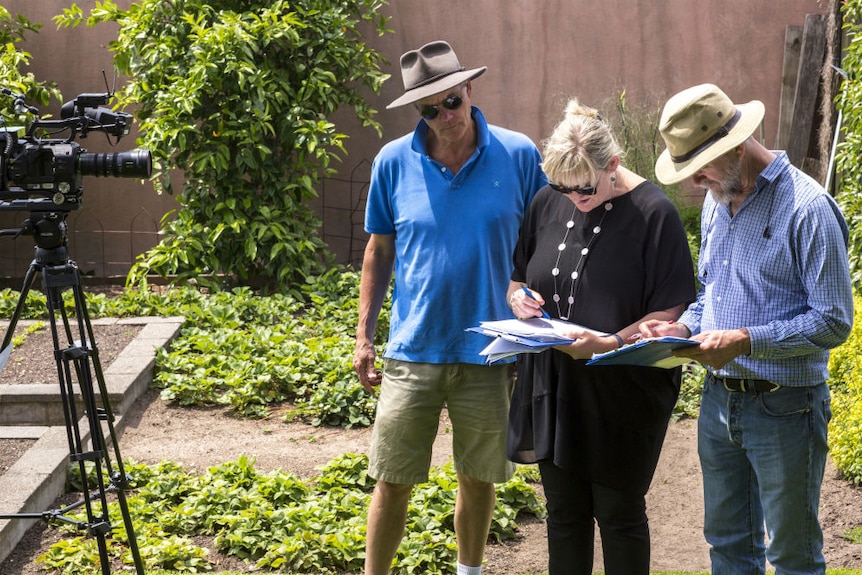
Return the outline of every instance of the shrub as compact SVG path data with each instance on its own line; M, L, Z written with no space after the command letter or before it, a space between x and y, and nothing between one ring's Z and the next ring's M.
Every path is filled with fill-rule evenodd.
M862 80L862 37L859 33L862 29L862 0L849 0L841 3L844 29L850 42L842 56L842 66L849 75L843 81L837 99L837 108L843 115L843 124L844 140L838 147L835 161L840 178L841 192L837 197L850 227L850 262L851 276L857 290L862 289L862 162L858 161L862 153Z
M2 86L16 94L24 95L26 101L47 105L51 99L61 100L60 93L53 82L49 83L39 82L32 73L22 73L20 69L29 65L31 54L17 49L17 45L22 42L27 34L37 33L41 26L20 15L14 16L4 7L0 5L0 44L3 48L0 52L0 78L2 78ZM30 116L15 109L15 98L3 96L0 100L0 119L6 121L6 126L25 126Z
M856 315L853 328L847 341L832 352L829 364L830 376L829 383L832 393L832 402L833 418L829 426L831 458L837 469L849 480L862 486L862 359L859 355L859 351L862 346L862 298L857 297L855 303Z
M318 178L333 171L329 163L345 152L342 142L347 135L339 132L330 118L338 108L352 111L363 125L379 129L374 110L363 96L367 91L378 92L388 75L379 71L383 58L362 40L364 26L383 34L386 30L379 0L247 0L188 0L181 2L138 0L122 11L112 0L99 1L86 20L82 9L74 4L54 20L61 26L92 25L108 22L119 26L117 40L110 43L118 68L133 79L120 95L121 105L135 105L141 133L139 144L153 153L156 190L172 192L171 170L181 170L184 182L177 198L182 207L173 219L163 219L161 244L139 257L129 276L131 283L145 283L148 274L176 275L176 280L214 281L206 278L218 277L228 286L240 285L282 290L322 270L321 262L331 258L317 232L319 221L305 201L315 198Z

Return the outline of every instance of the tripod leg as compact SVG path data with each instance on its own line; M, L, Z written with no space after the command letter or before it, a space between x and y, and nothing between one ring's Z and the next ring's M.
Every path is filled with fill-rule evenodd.
M78 270L73 262L67 261L64 265L43 268L43 281L47 298L65 418L72 462L78 462L84 492L89 531L96 539L99 548L103 575L110 575L110 561L105 537L112 530L108 513L107 489L102 471L104 469L116 494L123 519L129 546L138 575L143 575L144 571L124 491L128 483L123 467L113 423L113 416L83 293L79 281ZM79 419L74 398L72 367L75 374L89 426L92 451L85 450L78 424ZM70 287L73 293L79 339L75 342L62 299L62 290ZM97 490L90 496L91 491L86 466L88 460L95 465ZM115 459L118 467L114 469L109 449L105 440L102 422L107 426ZM65 348L61 346L57 323L59 313L68 344ZM101 513L97 518L91 499L100 501ZM93 384L94 372L98 383L99 403Z
M16 326L25 305L27 296L33 283L36 274L40 267L34 260L26 272L22 289L4 338L0 351L0 355L11 349ZM1 370L4 365L0 365Z
M143 575L144 569L125 495L125 491L128 487L128 479L120 452L118 440L114 425L115 418L109 400L109 396L101 363L98 350L95 341L84 294L79 282L73 288L76 311L82 336L82 344L86 335L90 346L89 351L99 395L102 399L102 407L98 412L108 430L108 436L111 442L110 446L105 445L105 438L99 426L99 434L100 449L104 452L106 466L112 485L115 490L123 521L132 557L138 574ZM113 451L116 470L112 468L110 455ZM92 387L92 378L87 378ZM75 273L77 278L77 267Z

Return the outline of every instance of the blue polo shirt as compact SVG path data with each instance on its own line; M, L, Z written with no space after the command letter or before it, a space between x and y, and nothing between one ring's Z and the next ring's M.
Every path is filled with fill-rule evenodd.
M506 303L506 292L513 265L512 256L523 216L534 195L548 181L540 168L541 157L534 143L523 134L488 125L480 109L472 107L472 116L478 129L478 147L457 174L428 156L425 145L428 126L422 119L413 132L385 145L374 160L366 210L365 230L371 234L395 235L396 254L389 340L383 357L415 362L440 363L485 363L479 353L490 341L487 337L464 330L487 320L511 318L513 314Z

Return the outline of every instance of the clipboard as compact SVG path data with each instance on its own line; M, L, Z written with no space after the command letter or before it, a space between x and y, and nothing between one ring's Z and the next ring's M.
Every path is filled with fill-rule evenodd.
M690 362L689 358L673 356L672 351L700 345L699 341L691 339L668 336L663 337L649 338L642 339L634 343L625 345L613 351L593 355L586 365L633 365L663 368L667 369L683 365Z
M575 340L560 333L573 329L581 329L598 334L601 332L575 324L556 319L534 318L524 320L515 319L481 322L479 326L466 329L493 338L492 342L481 351L480 355L486 356L486 362L490 364L513 357L522 353L539 353L550 347L574 342Z

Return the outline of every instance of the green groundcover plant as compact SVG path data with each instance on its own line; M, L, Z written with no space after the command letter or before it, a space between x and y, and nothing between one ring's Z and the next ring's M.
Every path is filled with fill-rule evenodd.
M325 464L318 476L305 481L281 470L263 474L254 468L254 461L245 457L197 473L167 461L152 466L128 462L124 469L133 478L127 499L140 555L147 569L164 569L171 573L198 573L211 571L210 550L197 542L200 535L208 536L219 552L242 559L254 570L300 573L360 572L364 563L365 527L373 480L367 476L367 456L346 453ZM451 574L455 556L454 515L456 475L451 463L433 468L428 482L415 487L409 507L405 537L397 553L398 573ZM539 478L535 467L520 467L511 481L497 486L497 498L490 536L496 543L513 538L517 529L516 520L521 513L542 517L545 510L532 485ZM67 524L59 526L70 533L36 560L41 564L66 575L91 574L100 568L100 556L95 540L77 535L76 528ZM115 530L107 548L113 564L133 564L124 527ZM109 502L112 525L124 525L118 506ZM83 509L78 520L87 521Z
M150 291L126 290L120 297L86 294L91 317L180 316L185 318L181 331L169 349L162 349L157 352L154 386L162 390L162 399L181 405L222 405L231 407L239 415L262 418L275 408L287 418L299 418L313 425L364 427L371 423L375 405L373 397L362 388L352 370L353 334L355 328L358 291L358 274L350 270L333 270L325 275L312 277L301 288L301 299L290 295L257 296L248 287L206 294L192 288L172 289L160 294ZM44 294L29 291L21 317L37 317L46 312ZM6 290L0 293L0 317L10 317L18 298L17 292ZM389 328L385 311L380 322L381 334ZM67 311L73 315L74 309L68 304Z
M127 461L124 469L132 479L127 499L139 552L148 574L180 575L209 572L226 575L230 572L213 571L212 550L239 558L255 571L300 574L361 572L364 560L365 526L373 480L367 476L367 456L348 453L335 458L321 468L319 475L305 481L283 471L258 472L252 459L244 457L196 473L168 460L151 466ZM394 574L452 575L456 548L453 519L456 478L452 463L432 468L429 481L415 488L409 505L405 536L396 554ZM497 500L490 532L491 545L512 539L518 530L518 517L544 517L544 507L533 486L539 479L536 466L519 466L513 479L496 487ZM80 536L73 525L65 522L58 527L68 534L36 560L47 569L67 575L84 575L99 571L101 558L94 539ZM115 529L106 546L113 566L133 564L125 527ZM108 503L112 525L124 525L117 503ZM861 575L861 570L838 569L826 571L830 575ZM69 484L77 484L74 467ZM212 541L212 549L201 544L201 540ZM87 521L83 509L77 520Z

